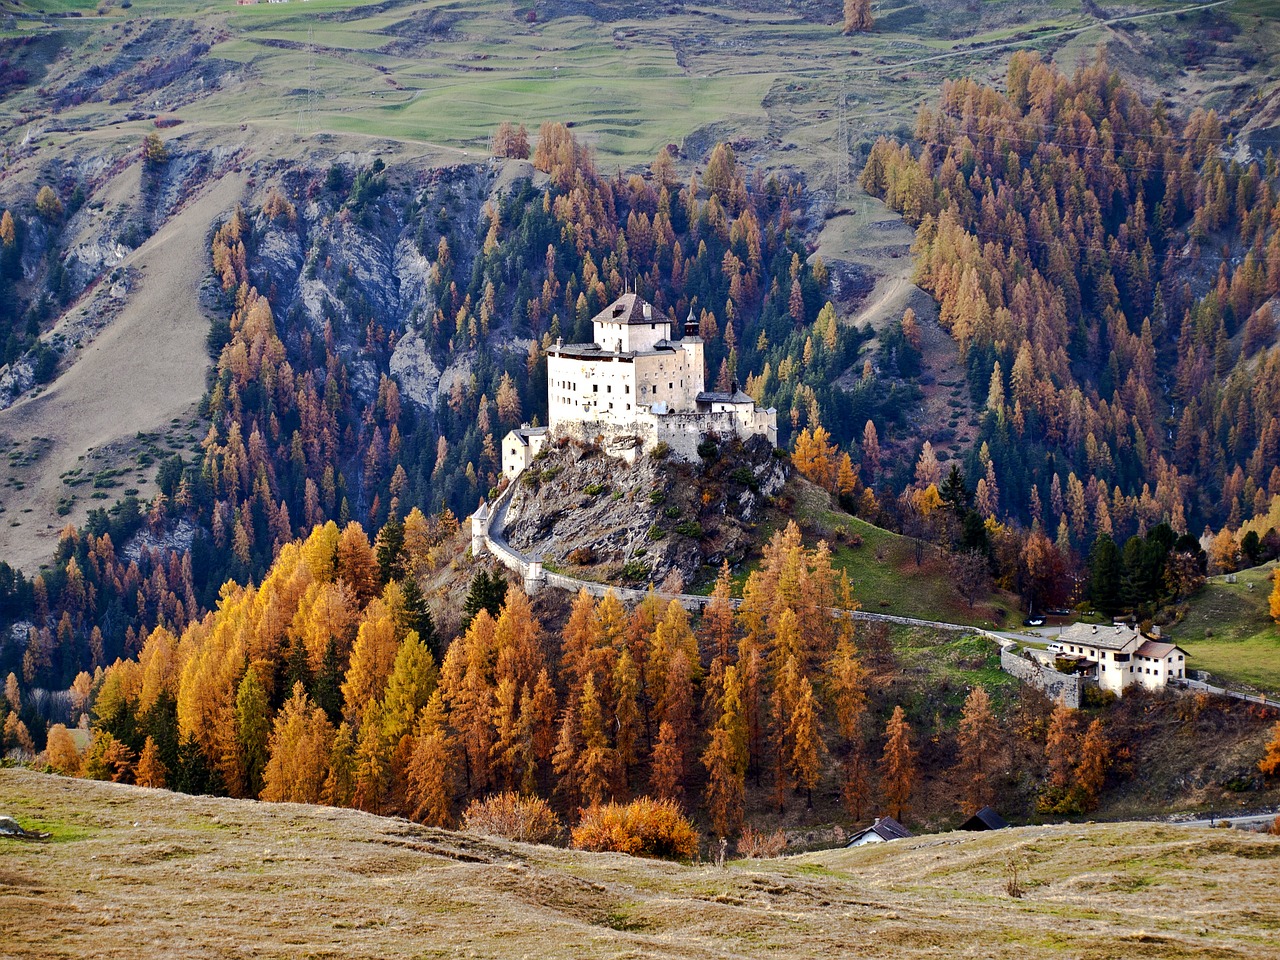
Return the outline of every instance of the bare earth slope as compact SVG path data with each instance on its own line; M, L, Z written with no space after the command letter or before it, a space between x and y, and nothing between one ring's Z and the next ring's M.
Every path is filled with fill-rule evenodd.
M352 811L205 798L0 770L0 808L27 827L53 831L49 844L0 842L0 942L12 958L177 956L364 957L828 957L854 952L859 956L1102 957L1277 957L1280 910L1273 892L1280 879L1280 839L1230 831L1133 824L1020 828L982 835L947 834L765 862L734 862L725 870L482 840ZM1027 895L1015 900L1004 892L1009 862L1020 864Z
M0 434L19 455L2 462L4 517L0 527L0 557L31 572L52 555L59 529L67 522L82 524L90 508L115 502L119 490L107 502L80 498L66 518L54 523L57 501L70 492L60 475L85 465L84 454L168 426L171 418L187 416L204 392L208 355L205 344L210 322L198 305L198 287L208 272L208 235L211 225L233 208L245 190L245 177L230 173L210 186L120 265L135 271L138 280L120 313L47 390L0 412ZM148 495L153 468L127 479Z

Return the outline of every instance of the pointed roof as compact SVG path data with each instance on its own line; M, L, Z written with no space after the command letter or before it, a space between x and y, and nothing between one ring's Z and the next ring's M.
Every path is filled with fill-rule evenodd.
M909 838L914 835L894 819L887 816L883 818L878 818L872 826L856 833L851 837L846 846L851 846L868 834L873 833L884 841Z
M669 323L667 318L653 309L652 305L635 293L629 292L621 296L593 318L592 323L619 323L626 324Z
M984 806L967 820L960 825L959 829L966 831L981 831L1002 829L1008 827L1008 823L990 806Z

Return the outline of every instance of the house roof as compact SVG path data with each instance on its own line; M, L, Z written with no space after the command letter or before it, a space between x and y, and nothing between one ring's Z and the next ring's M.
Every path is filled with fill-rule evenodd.
M869 833L873 833L885 841L908 838L913 837L912 833L891 817L884 817L879 819L871 826L853 835L847 845L852 845Z
M545 435L548 428L544 427L523 427L510 431L509 436L513 436L524 445L528 445L530 437Z
M734 392L705 391L698 394L696 399L698 403L709 403L718 402L723 403L746 404L754 403L752 398L740 389Z
M1176 644L1148 639L1134 652L1139 656L1157 660L1165 658L1175 651L1182 650Z
M991 806L985 806L961 824L959 829L967 831L998 830L1008 827L1008 823Z
M625 293L593 318L593 323L619 323L628 324L669 323L670 319L653 309L652 305L635 293Z
M1123 650L1132 644L1141 644L1145 639L1140 632L1123 625L1112 626L1077 623L1063 630L1058 638L1059 642L1108 650Z

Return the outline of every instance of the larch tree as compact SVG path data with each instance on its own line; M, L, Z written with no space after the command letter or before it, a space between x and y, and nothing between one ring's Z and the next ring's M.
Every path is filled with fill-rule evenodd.
M1273 572L1272 576L1274 585L1269 598L1269 602L1270 614L1277 623L1280 624L1280 576Z
M436 687L438 672L429 649L415 630L409 630L398 650L386 689L382 716L383 734L389 743L395 744L404 736L412 733L419 712L427 703Z
M892 811L895 819L901 821L905 812L909 809L909 801L915 785L916 772L915 765L915 753L911 744L911 728L905 718L905 712L900 705L895 707L886 728L886 742L881 762L881 786L887 804Z
M870 0L844 0L843 13L843 25L842 32L846 34L871 31L873 24Z
M1048 786L1065 791L1071 785L1077 753L1078 741L1076 711L1059 701L1051 716L1047 734L1045 750L1048 767Z
M235 736L238 749L240 781L238 785L240 796L256 797L260 794L263 784L263 772L268 762L268 741L271 730L266 693L254 668L246 671L237 691L235 718Z
M711 734L710 742L702 757L702 763L707 768L706 804L715 830L722 836L728 836L740 829L742 824L747 760L746 726L742 711L741 688L736 669L731 666L725 669L719 715Z
M7 677L5 683L4 695L10 709L16 713L20 711L22 706L20 685L15 672L10 672Z
M166 786L168 773L160 755L160 748L151 736L147 736L135 772L136 785L147 787L162 788Z
M824 749L819 710L809 677L801 677L796 701L789 725L789 738L792 750L790 759L791 775L798 788L805 789L807 806L811 809L813 790L821 780L822 758Z
M991 707L990 698L983 687L975 687L966 698L960 723L957 741L959 757L956 769L963 793L963 812L969 816L992 801L990 764L988 757L999 749L998 741L999 727Z
M408 770L408 798L412 818L427 825L444 828L452 823L452 807L456 773L451 740L448 733L442 698L437 690L422 711L415 730L413 751Z
M46 747L46 756L48 764L57 772L66 776L78 776L81 769L81 759L73 737L65 725L55 724L49 728Z
M329 758L329 769L325 781L323 794L325 803L333 806L348 807L353 805L356 786L356 743L355 732L349 723L343 721L339 725L333 737Z
M352 652L350 665L341 688L345 705L345 716L359 722L372 702L381 698L395 665L398 649L393 616L380 600L370 604L360 625Z
M307 695L301 684L295 684L292 695L276 716L270 741L270 758L264 771L264 787L260 797L264 800L281 802L320 803L323 796L333 735L333 728L323 710L318 709Z
M674 729L670 723L663 721L659 727L658 738L653 750L650 783L652 791L659 798L678 802L683 798L684 754L678 743Z
M579 703L582 748L578 761L582 797L589 807L599 806L610 794L614 776L615 754L608 741L604 727L602 710L593 674L588 674L584 683Z
M1264 756L1259 762L1259 771L1265 776L1272 776L1280 774L1280 721L1278 721L1272 729L1272 738L1265 750Z
M1081 794L1082 805L1086 811L1097 807L1110 762L1110 744L1100 719L1093 719L1080 742L1079 757L1075 771L1075 778Z

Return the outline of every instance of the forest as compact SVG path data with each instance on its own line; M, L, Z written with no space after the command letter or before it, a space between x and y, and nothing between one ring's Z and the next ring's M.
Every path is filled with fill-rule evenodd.
M733 613L726 572L702 621L655 599L634 609L579 597L566 621L543 628L520 590L477 577L459 637L437 637L420 581L462 551L457 520L500 486L498 445L505 430L544 415L546 347L590 338L589 317L632 285L676 323L692 312L707 346L710 378L779 409L780 438L797 472L830 491L843 509L946 553L956 587L971 602L993 586L1016 592L1031 611L1085 604L1103 613L1167 618L1209 573L1263 562L1280 554L1280 358L1272 300L1280 290L1280 207L1276 160L1238 161L1223 122L1210 111L1179 119L1143 101L1101 59L1068 76L1031 54L1014 54L1003 91L968 80L947 82L908 144L881 139L868 150L860 182L916 227L915 271L962 355L981 433L962 461L944 461L904 413L920 395L921 321L909 311L880 335L840 322L828 267L805 247L809 201L802 181L752 173L723 142L686 181L667 147L646 171L606 178L567 126L545 123L536 138L508 123L493 138L495 156L530 162L544 176L482 200L476 229L457 220L469 184L404 184L382 165L287 170L259 208L231 210L212 238L209 264L222 301L208 340L215 361L202 411L209 423L200 458L163 460L153 501L125 500L64 531L53 565L31 579L0 563L0 618L14 641L0 649L6 748L47 754L57 769L190 790L360 806L446 825L494 790L543 795L565 814L643 795L682 803L727 836L743 827L748 795L773 810L809 804L824 789L858 817L873 799L907 810L920 738L877 677L893 671L885 637L826 611L854 608L857 587L834 575L823 545L807 551L790 528L763 548ZM1088 810L1105 782L1106 732L1049 710L1018 733L1043 775L1044 810ZM402 321L390 319L344 252L349 235L408 241L430 264L427 299ZM971 746L1004 734L980 687L955 727L934 724L970 809L996 788ZM439 369L466 362L434 410L406 400L389 366L398 341L417 335ZM34 211L0 216L0 296L14 304L23 238L57 228L63 202L51 192ZM304 274L334 293L314 312L289 297L265 252L286 244L303 251ZM182 519L199 531L190 549L123 549L144 526L159 538ZM5 331L15 355L29 348L53 289L20 304L27 320ZM92 745L78 752L54 719L92 715Z

